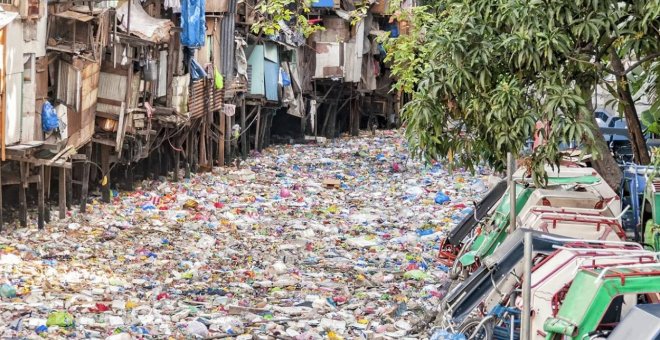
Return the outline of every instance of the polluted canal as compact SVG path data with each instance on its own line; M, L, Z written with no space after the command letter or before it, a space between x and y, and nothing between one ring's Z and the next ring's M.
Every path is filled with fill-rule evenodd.
M435 262L439 237L471 211L471 202L487 192L488 173L448 172L439 165L426 165L410 159L404 141L398 132L379 131L376 136L364 135L358 138L341 138L322 145L277 145L243 162L240 168L219 168L176 183L167 181L142 181L134 192L119 192L108 205L92 201L87 214L75 213L65 220L54 222L41 232L34 225L0 236L1 301L0 337L133 339L200 338L280 339L426 338L429 317L446 291L447 270Z

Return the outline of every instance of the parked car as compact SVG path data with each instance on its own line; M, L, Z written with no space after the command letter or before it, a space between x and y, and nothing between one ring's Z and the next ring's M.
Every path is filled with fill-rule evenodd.
M610 121L614 116L609 114L607 111L600 109L596 109L594 112L595 117L599 127L607 127Z

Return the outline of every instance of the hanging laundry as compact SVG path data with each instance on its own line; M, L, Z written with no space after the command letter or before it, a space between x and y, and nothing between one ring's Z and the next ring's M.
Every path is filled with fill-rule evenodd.
M165 0L164 3L164 7L167 8L171 8L174 13L180 13L181 11L181 4L180 0Z

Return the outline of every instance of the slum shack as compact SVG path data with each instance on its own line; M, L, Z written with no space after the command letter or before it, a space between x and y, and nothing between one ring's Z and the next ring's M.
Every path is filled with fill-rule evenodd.
M2 148L4 160L19 162L5 164L7 176L19 175L2 183L22 183L21 189L30 189L29 182L42 185L48 202L52 167L62 166L65 172L52 176L62 185L60 205L69 205L73 199L79 199L84 212L88 194L99 182L103 200L110 200L110 189L124 182L129 189L135 178L168 176L177 181L183 168L185 175L229 164L238 157L245 159L251 150L261 150L274 142L323 140L322 136L335 136L344 131L356 133L359 128L382 123L395 112L396 96L386 92L390 79L375 37L392 26L381 1L373 2L365 16L353 23L348 13L357 7L352 1L315 1L307 15L310 23L324 29L306 37L293 22L281 22L281 32L275 35L254 34L251 27L258 19L256 0L188 1L125 1L14 1L10 4L1 3L0 21L3 55L0 93L4 110ZM36 183L44 165L44 180Z

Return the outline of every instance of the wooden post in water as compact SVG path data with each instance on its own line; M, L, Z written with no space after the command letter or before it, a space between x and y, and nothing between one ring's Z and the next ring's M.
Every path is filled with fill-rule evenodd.
M27 180L29 168L27 163L23 162L19 162L20 171L19 198L19 217L20 223L22 227L27 227L27 203L26 194Z
M65 175L66 197L66 207L67 209L71 209L72 204L73 192L73 183L72 179L73 167L73 163L71 169L65 169Z
M2 183L2 174L1 167L2 169L2 164L0 161L0 232L2 231L4 224L4 215L3 200L2 193L3 195L2 188L3 188Z
M91 159L92 153L92 143L90 142L85 148L85 152L86 156L84 165L83 166L83 172L81 180L82 184L81 197L80 212L84 214L86 211L86 207L88 195L89 186L90 166Z
M226 119L224 114L222 110L220 110L219 115L218 141L218 165L222 167L225 165L225 139L227 139L226 130L225 125L226 127Z
M45 172L44 179L42 184L42 188L44 192L44 218L46 223L50 223L51 219L50 204L50 185L51 181L52 167L48 166L43 167Z
M103 202L108 203L110 202L110 164L109 159L110 147L105 145L101 145L101 170L102 174L101 175L102 185L101 189L102 193L102 198Z
M45 165L41 165L39 168L39 178L37 184L38 206L38 229L44 229L44 221L45 215L44 211L45 207L44 202L44 195L45 169Z
M242 159L245 160L247 157L248 152L247 137L248 133L246 123L246 103L244 95L241 100L241 110L240 114L241 124L241 132L242 132L240 136L241 150Z
M173 181L178 183L179 179L180 161L180 157L181 151L180 153L181 144L177 138L176 146L175 144L175 149L173 149L174 155L174 160Z
M66 197L67 193L66 186L66 169L63 167L59 168L58 185L58 205L59 219L64 219L66 216L66 204L67 200Z

